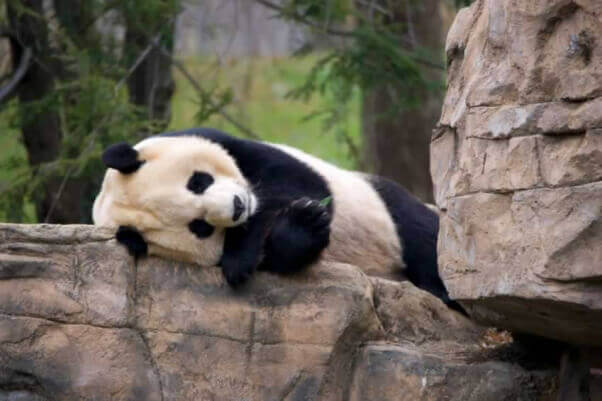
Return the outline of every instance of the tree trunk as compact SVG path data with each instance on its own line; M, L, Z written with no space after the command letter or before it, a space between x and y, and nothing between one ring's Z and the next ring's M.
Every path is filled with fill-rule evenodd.
M153 48L127 80L130 100L133 104L144 107L147 111L148 117L158 123L157 131L163 131L170 122L170 103L175 87L171 69L171 61L160 52L157 48ZM129 21L127 24L124 47L126 51L126 65L132 66L149 45L151 38L157 32L142 32L135 21ZM160 43L168 52L173 52L174 42L174 22L166 20L168 27L161 30L170 33L160 38Z
M30 48L34 56L34 60L20 83L18 90L18 96L24 115L22 128L23 140L27 151L29 163L33 166L56 159L59 154L61 141L61 131L57 113L51 110L42 110L32 116L29 111L32 102L38 101L49 94L54 88L54 75L48 58L49 50L47 26L34 16L28 13L19 13L11 7L11 2L7 3L7 12L11 31L15 37L11 42L11 54L16 66L23 53L25 47ZM42 14L42 0L23 0L22 4L36 13Z
M25 48L32 49L33 61L17 89L22 124L21 128L23 140L27 153L29 164L35 168L42 164L56 160L60 153L62 138L60 122L57 112L50 107L40 109L32 105L48 96L54 88L57 63L53 58L49 43L47 25L34 14L42 16L43 12L43 0L22 0L21 4L34 13L20 13L11 6L11 1L7 5L7 14L11 32L15 36L11 41L11 56L17 66ZM73 184L69 181L63 186L61 202L55 202L55 198L60 189L62 180L58 177L48 177L41 190L34 197L35 207L38 220L53 223L72 223L81 221L81 210L73 200L77 198L70 195ZM47 216L52 208L52 214Z
M362 125L366 165L371 167L375 173L394 179L423 201L433 202L432 183L429 170L429 149L431 133L440 115L443 94L425 89L416 94L420 102L418 107L398 110L391 110L395 103L395 92L400 89L389 86L382 86L364 91L362 103ZM425 0L418 2L407 0L400 2L401 9L395 13L393 24L407 23L408 36L417 46L430 49L435 52L443 47L443 37L439 6L440 0ZM425 66L424 76L430 80L442 80L444 74Z

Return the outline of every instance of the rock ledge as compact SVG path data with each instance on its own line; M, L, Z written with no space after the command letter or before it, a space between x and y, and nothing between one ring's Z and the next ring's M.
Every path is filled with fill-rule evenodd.
M234 292L224 283L218 268L203 268L151 258L134 262L108 231L89 226L11 225L0 225L0 399L5 400L291 400L496 400L505 399L552 400L555 389L555 371L547 368L527 369L492 355L482 329L444 306L439 300L409 284L367 277L357 267L339 264L317 264L302 275L288 278L259 273L245 289Z

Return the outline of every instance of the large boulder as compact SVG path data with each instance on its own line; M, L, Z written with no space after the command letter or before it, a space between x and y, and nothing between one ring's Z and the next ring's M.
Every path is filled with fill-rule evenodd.
M602 39L602 2L594 0L478 0L459 13L449 33L446 45L449 68L448 87L440 122L431 144L431 167L437 204L442 211L439 245L440 272L452 298L459 300L474 318L484 323L582 345L602 346Z
M545 366L527 366L499 351L513 346L491 339L487 332L461 315L446 308L441 301L408 283L367 277L357 266L319 263L295 277L281 277L261 272L242 290L233 291L225 283L218 268L204 268L153 258L134 261L106 230L88 226L0 225L0 400L225 400L384 400L551 400L555 392L556 371Z

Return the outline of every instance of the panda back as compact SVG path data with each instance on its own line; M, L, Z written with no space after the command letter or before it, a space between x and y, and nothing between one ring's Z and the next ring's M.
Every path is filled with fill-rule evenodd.
M334 211L331 226L330 244L323 254L323 259L356 265L368 274L383 277L394 278L404 265L401 256L401 243L395 223L385 203L366 175L342 169L297 149L283 145L272 145L304 163L325 180L332 194Z

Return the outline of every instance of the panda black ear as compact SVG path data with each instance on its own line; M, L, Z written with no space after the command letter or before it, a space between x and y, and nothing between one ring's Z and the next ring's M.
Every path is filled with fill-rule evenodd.
M124 142L122 142L110 146L102 153L102 161L108 168L112 168L117 170L124 174L129 174L135 172L143 163L143 161L138 160L138 152L130 145Z

